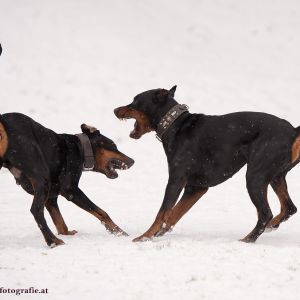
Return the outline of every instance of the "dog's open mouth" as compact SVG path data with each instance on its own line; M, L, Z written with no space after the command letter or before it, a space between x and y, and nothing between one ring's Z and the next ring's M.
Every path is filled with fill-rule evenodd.
M138 139L144 134L151 131L148 120L147 120L146 116L142 113L133 109L129 109L125 107L122 107L115 110L115 112L116 116L121 120L135 119L134 128L130 133L130 137L136 139Z
M140 126L137 120L136 120L134 124L134 128L130 133L130 137L135 139L139 139L141 136L142 135L140 130Z
M137 119L134 124L134 129L131 131L129 136L132 138L137 139L138 139L142 136L141 129L141 125L140 127L139 123ZM134 119L136 118L133 117L129 117L125 118L121 118L121 120Z
M122 161L117 159L111 159L108 163L108 164L106 168L106 176L111 179L114 179L118 177L118 172L117 174L116 170L126 170L130 168L130 165L125 162Z

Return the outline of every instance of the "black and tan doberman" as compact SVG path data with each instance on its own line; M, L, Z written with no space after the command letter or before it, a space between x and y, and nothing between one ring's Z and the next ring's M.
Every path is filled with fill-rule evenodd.
M275 229L297 211L288 193L285 174L299 162L300 140L300 129L294 127L287 121L266 113L254 112L240 112L217 116L200 114L191 114L185 105L180 105L174 98L176 86L169 90L161 89L150 90L137 95L131 104L115 109L115 115L120 119L135 119L134 129L129 136L137 140L144 134L151 131L156 131L158 137L162 142L168 161L169 177L162 205L152 226L142 235L133 241L139 241L162 235L171 229L208 189L227 180L247 164L246 182L249 195L257 210L258 220L255 228L241 241L248 242L254 242L264 232L266 227L270 229ZM281 213L274 218L268 203L267 189L270 183L281 203ZM180 201L176 204L177 199L184 188L184 192Z
M81 208L98 218L108 231L117 235L127 235L124 231L113 222L107 213L95 205L81 190L78 185L83 169L102 173L112 180L118 176L116 169L128 169L133 165L134 161L119 151L115 143L100 133L96 128L81 124L82 133L77 135L57 134L51 130L44 127L27 116L17 113L0 114L0 170L2 166L8 168L15 178L17 183L27 192L34 195L31 211L48 245L52 247L63 244L62 240L57 238L50 230L44 217L44 206L48 210L59 234L72 235L77 231L69 231L64 221L57 204L57 197L61 195Z

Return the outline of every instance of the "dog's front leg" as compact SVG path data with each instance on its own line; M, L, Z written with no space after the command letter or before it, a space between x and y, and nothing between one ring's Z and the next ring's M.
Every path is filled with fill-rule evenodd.
M62 194L67 200L71 201L79 207L93 215L101 221L101 222L106 228L110 233L117 235L122 235L127 236L129 235L125 232L118 226L114 223L108 214L93 203L78 187L74 189L71 189L73 190L63 192Z
M155 235L157 236L161 236L165 234L167 232L171 231L173 228L177 223L192 207L203 195L207 192L208 188L202 188L194 186L186 186L183 194L181 199L180 200L173 208L169 216L169 217L165 223L165 226Z
M135 242L147 240L155 236L164 226L169 217L173 207L175 204L185 184L185 180L182 178L178 179L174 179L170 178L167 185L163 202L154 222L150 228L142 235L134 239L133 242Z

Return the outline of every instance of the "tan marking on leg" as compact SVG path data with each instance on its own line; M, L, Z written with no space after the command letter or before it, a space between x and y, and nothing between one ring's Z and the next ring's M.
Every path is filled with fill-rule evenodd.
M205 189L200 190L190 197L182 198L172 210L171 214L167 221L167 226L170 228L176 224L191 208L207 191L208 190L207 188Z
M52 205L46 202L46 204L45 205L57 230L58 234L67 235L73 235L77 233L75 230L69 231L67 225L66 225L58 207Z
M273 187L274 191L279 199L281 205L281 209L279 214L276 216L268 223L267 228L272 228L274 229L279 227L280 223L281 223L289 218L294 212L289 211L289 207L288 204L290 200L291 202L288 192L285 180L281 180L274 184L273 183Z
M115 224L106 212L99 208L99 209L94 211L90 211L91 214L101 221L101 222L110 233L117 235L122 235L127 236L129 235L120 228L120 227Z
M2 123L0 123L0 157L3 157L5 154L7 150L8 146L8 139L7 134L4 127Z
M300 134L295 140L292 146L292 163L299 159L300 153Z
M151 226L145 233L138 237L133 240L133 242L136 242L146 240L151 238L155 236L161 230L164 223L166 222L170 215L172 211L170 208L169 210L162 212L160 212L158 213L154 222Z

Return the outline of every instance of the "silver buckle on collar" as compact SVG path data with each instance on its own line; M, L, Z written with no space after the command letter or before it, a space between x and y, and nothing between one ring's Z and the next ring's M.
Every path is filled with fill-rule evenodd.
M85 167L85 164L83 164L83 171L93 171L94 170L94 166L90 167Z

